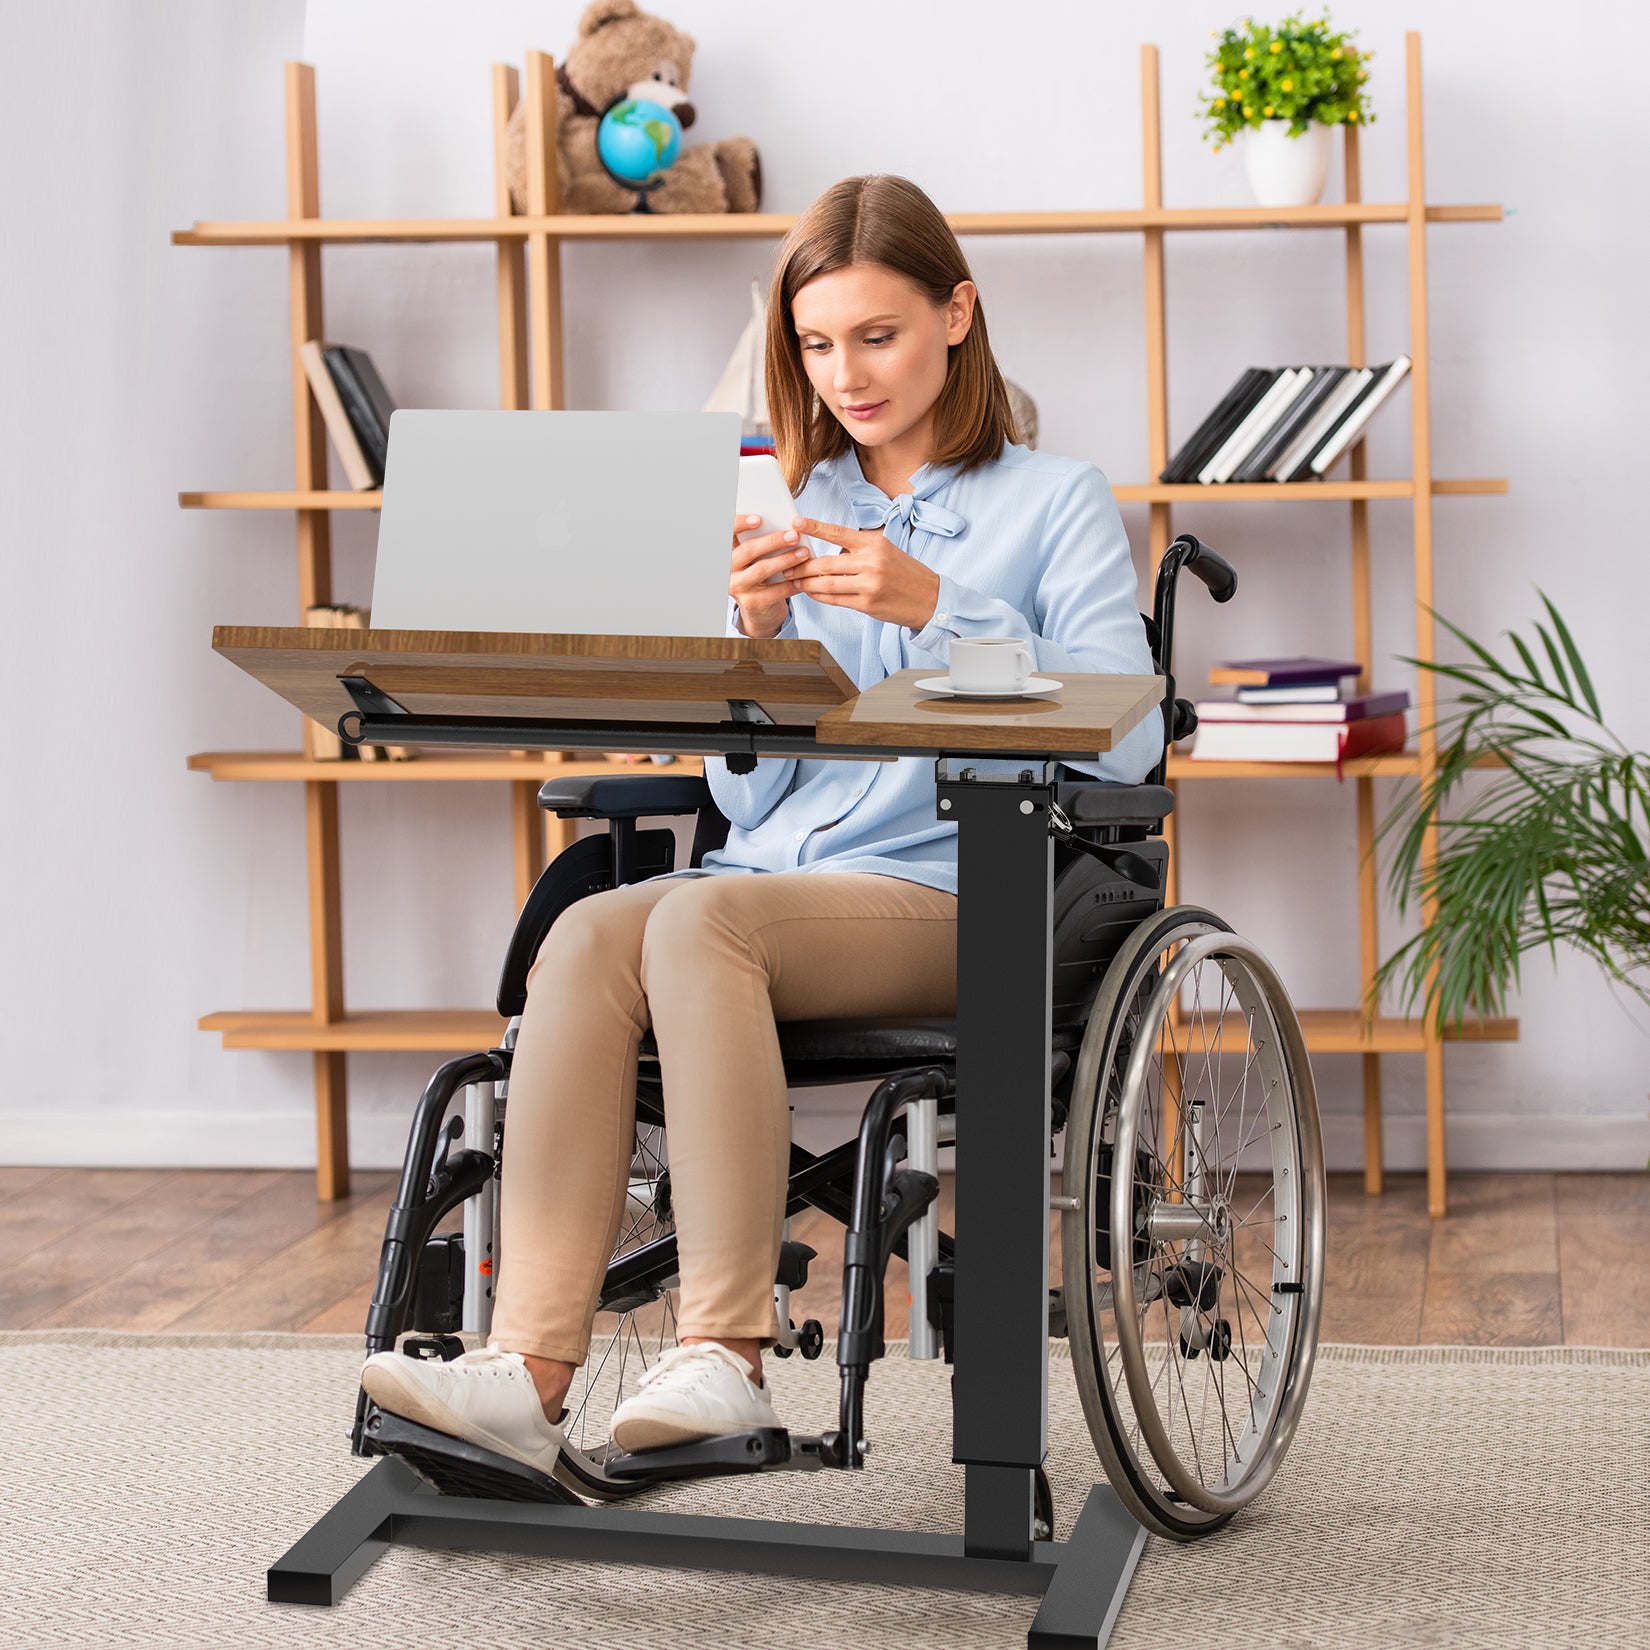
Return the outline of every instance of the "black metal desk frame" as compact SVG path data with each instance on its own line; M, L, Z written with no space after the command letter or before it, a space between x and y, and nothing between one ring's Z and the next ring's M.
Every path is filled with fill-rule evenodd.
M335 1604L390 1543L554 1555L574 1559L752 1572L900 1585L1043 1595L1026 1643L1034 1650L1105 1645L1147 1537L1108 1485L1093 1486L1065 1542L1032 1539L1034 1475L1047 1453L1048 1211L1053 843L1048 816L1058 752L832 745L740 715L714 726L412 716L363 677L340 678L359 708L339 723L351 743L421 743L515 748L707 751L754 763L755 756L934 757L939 816L957 821L959 854L956 1242L955 1311L961 1345L953 1380L953 1460L965 1468L962 1536L438 1496L397 1457L384 1457L268 1571L268 1598L274 1602ZM1019 774L981 776L967 763L980 758L1021 760ZM990 1025L989 1038L965 1029Z

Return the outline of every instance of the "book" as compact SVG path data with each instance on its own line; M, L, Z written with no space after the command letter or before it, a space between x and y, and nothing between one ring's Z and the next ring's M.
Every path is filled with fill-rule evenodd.
M317 340L308 340L300 346L300 358L312 393L351 487L356 490L369 490L381 484L381 474L375 474L362 448L323 356L324 350L335 347Z
M1285 686L1336 682L1347 676L1356 677L1362 673L1362 666L1354 662L1332 660L1309 656L1288 658L1221 661L1208 672L1208 680L1215 684L1245 686Z
M1314 703L1336 701L1341 697L1338 681L1278 687L1250 686L1238 688L1234 698L1240 703L1263 704L1287 703L1292 704Z
M1359 437L1373 414L1408 373L1412 360L1406 355L1400 355L1383 369L1378 377L1349 409L1311 458L1310 465L1315 474L1322 476L1347 447Z
M1267 442L1280 425L1289 419L1316 379L1319 369L1301 367L1293 369L1294 377L1288 389L1265 416L1257 420L1245 437L1228 455L1217 473L1216 480L1222 483L1236 481L1238 469L1248 463L1263 443Z
M1190 755L1194 760L1264 762L1334 762L1338 768L1348 758L1380 752L1402 750L1406 740L1405 717L1400 713L1340 723L1277 722L1213 722L1199 725Z
M1200 701L1195 707L1200 723L1322 723L1351 722L1403 713L1410 703L1407 690L1395 690L1383 693L1339 699L1332 702L1258 704L1229 700Z
M1366 367L1350 370L1321 406L1317 414L1307 422L1295 439L1274 462L1269 473L1270 479L1282 482L1297 480L1309 473L1308 460L1335 424L1373 379L1373 370Z
M1284 368L1250 414L1242 421L1223 445L1198 473L1197 480L1204 484L1224 483L1280 413L1295 397L1307 376L1305 369Z
M1231 479L1236 482L1260 482L1269 479L1270 469L1352 369L1344 367L1321 367L1313 370L1313 377L1306 389L1274 424L1234 473Z
M333 345L323 348L322 355L361 447L376 477L374 485L381 484L386 465L390 418L396 408L366 351L348 346Z
M1245 370L1169 462L1158 478L1162 483L1185 483L1195 479L1196 473L1265 392L1275 375L1272 370L1252 367Z

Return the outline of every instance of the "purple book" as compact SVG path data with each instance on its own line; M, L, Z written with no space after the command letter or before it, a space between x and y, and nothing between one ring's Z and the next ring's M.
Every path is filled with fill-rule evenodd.
M1275 686L1330 682L1360 675L1363 667L1358 663L1307 656L1290 658L1223 661L1208 672L1211 683L1259 686Z

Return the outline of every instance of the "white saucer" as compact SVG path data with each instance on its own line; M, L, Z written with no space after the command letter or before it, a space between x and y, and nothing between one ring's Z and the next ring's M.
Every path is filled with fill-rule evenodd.
M1059 689L1064 685L1059 680L1035 676L1028 678L1023 688L1011 690L962 690L954 687L947 675L917 680L914 686L925 691L952 697L973 698L1011 698L1026 697Z

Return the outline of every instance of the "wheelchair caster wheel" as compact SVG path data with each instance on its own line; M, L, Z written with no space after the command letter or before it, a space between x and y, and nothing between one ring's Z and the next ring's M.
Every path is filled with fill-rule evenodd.
M782 1358L789 1358L796 1349L781 1342L776 1342L770 1350L775 1357ZM787 1320L787 1328L792 1331L796 1331L794 1320Z
M1223 1362L1230 1356L1232 1337L1230 1322L1223 1318L1214 1323L1211 1330L1208 1349L1211 1360L1218 1363Z
M1231 1355L1231 1327L1229 1321L1223 1318L1214 1321L1209 1327L1202 1346L1193 1344L1183 1332L1179 1337L1179 1344L1183 1356L1189 1360L1197 1358L1201 1351L1206 1350L1212 1361L1218 1363L1223 1362Z
M1034 1541L1052 1541L1054 1536L1054 1511L1051 1487L1045 1470L1040 1465L1034 1473L1034 1511L1032 1533Z
M812 1361L817 1360L822 1353L824 1341L823 1329L819 1320L810 1318L801 1326L798 1349L805 1360Z

